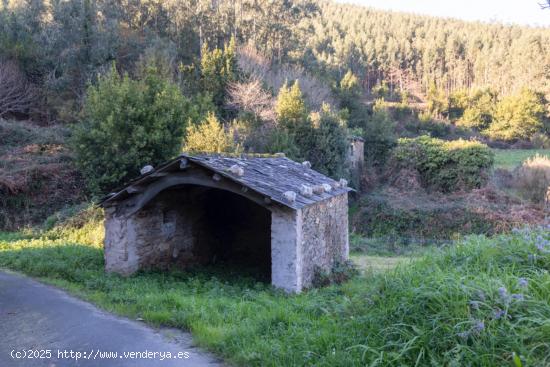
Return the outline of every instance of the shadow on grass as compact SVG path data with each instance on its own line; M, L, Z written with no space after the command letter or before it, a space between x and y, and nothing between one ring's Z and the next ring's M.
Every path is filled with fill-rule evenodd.
M62 280L80 288L98 291L111 291L115 288L122 288L127 285L133 285L155 283L158 289L169 288L175 283L185 282L192 283L196 286L194 293L201 289L200 285L211 283L217 283L238 288L266 289L270 287L267 279L262 278L258 269L254 268L245 268L229 264L223 264L204 266L199 266L185 270L176 268L143 270L129 277L125 277L104 271L104 254L103 249L84 245L72 244L53 245L41 243L39 239L28 241L21 241L21 237L14 236L12 240L4 236L0 242L0 267L20 272L49 281ZM34 240L36 245L31 245Z
M0 245L2 242L6 243L10 243L22 240L24 240L32 238L34 236L31 234L27 234L20 232L1 232L0 230Z
M45 246L39 239L27 241L6 241L0 242L0 267L2 267L21 272L36 277L55 279L63 279L72 282L79 282L94 274L98 275L103 268L104 263L102 250L97 248L81 245L71 245ZM29 243L27 246L20 243L22 242ZM33 242L36 242L36 246L33 246Z

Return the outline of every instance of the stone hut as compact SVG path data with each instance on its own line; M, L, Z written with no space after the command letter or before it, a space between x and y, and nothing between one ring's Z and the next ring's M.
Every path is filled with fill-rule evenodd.
M141 175L122 188L104 198L101 203L105 210L105 261L106 271L129 275L141 269L196 266L221 263L239 266L252 265L260 275L277 287L290 292L298 292L311 285L316 268L329 270L334 262L346 260L349 254L348 233L348 189L346 180L335 181L311 169L308 162L298 163L281 156L252 156L182 155L154 169L150 166L144 167Z

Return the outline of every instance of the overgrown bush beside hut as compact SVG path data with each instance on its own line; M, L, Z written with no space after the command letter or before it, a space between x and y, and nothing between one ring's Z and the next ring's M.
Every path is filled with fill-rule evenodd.
M403 138L398 140L398 144L393 152L390 164L393 170L413 169L419 172L423 187L434 189L439 191L448 192L478 188L485 184L488 178L488 171L492 168L494 161L494 154L486 145L479 142L462 140L446 141L425 136L414 138Z

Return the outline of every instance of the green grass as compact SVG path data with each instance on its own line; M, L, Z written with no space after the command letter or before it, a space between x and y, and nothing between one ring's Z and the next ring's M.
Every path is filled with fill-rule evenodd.
M550 157L550 149L493 149L495 156L495 168L512 169L520 165L524 161L528 158L537 155L535 154L544 155Z
M355 264L359 267L359 269L365 272L373 271L374 273L388 271L394 269L400 265L409 263L414 260L410 257L400 256L372 256L361 254L352 254L351 258Z
M150 324L170 326L192 331L196 342L236 365L257 366L513 366L512 360L514 353L520 357L524 366L550 366L550 254L537 249L536 244L550 248L548 231L540 229L490 239L481 236L468 238L459 244L405 263L377 266L393 269L384 271L370 271L342 285L308 291L300 295L287 295L253 279L215 269L190 272L143 272L128 278L104 274L102 247L64 239L65 235L36 238L7 234L0 235L0 267L16 270L64 288L109 311L134 318L140 317ZM528 286L521 287L520 278L528 279ZM374 258L363 257L366 263Z

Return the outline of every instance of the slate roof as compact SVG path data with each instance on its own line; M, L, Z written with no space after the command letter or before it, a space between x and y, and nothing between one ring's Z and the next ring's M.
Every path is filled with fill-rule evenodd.
M306 165L296 162L282 156L263 156L245 155L237 156L215 155L193 155L183 154L178 157L158 167L152 171L138 177L120 189L102 199L100 205L124 199L131 195L131 187L135 185L145 186L149 183L167 175L171 172L179 171L180 162L184 159L191 164L196 164L242 185L278 203L294 209L300 209L335 196L341 195L354 190L310 168ZM240 176L231 172L230 168L236 165L241 167L245 173ZM288 200L284 194L289 191L297 193L294 201ZM308 195L302 191L302 185L314 189L312 194ZM330 190L323 190L319 188L325 184L330 186Z

